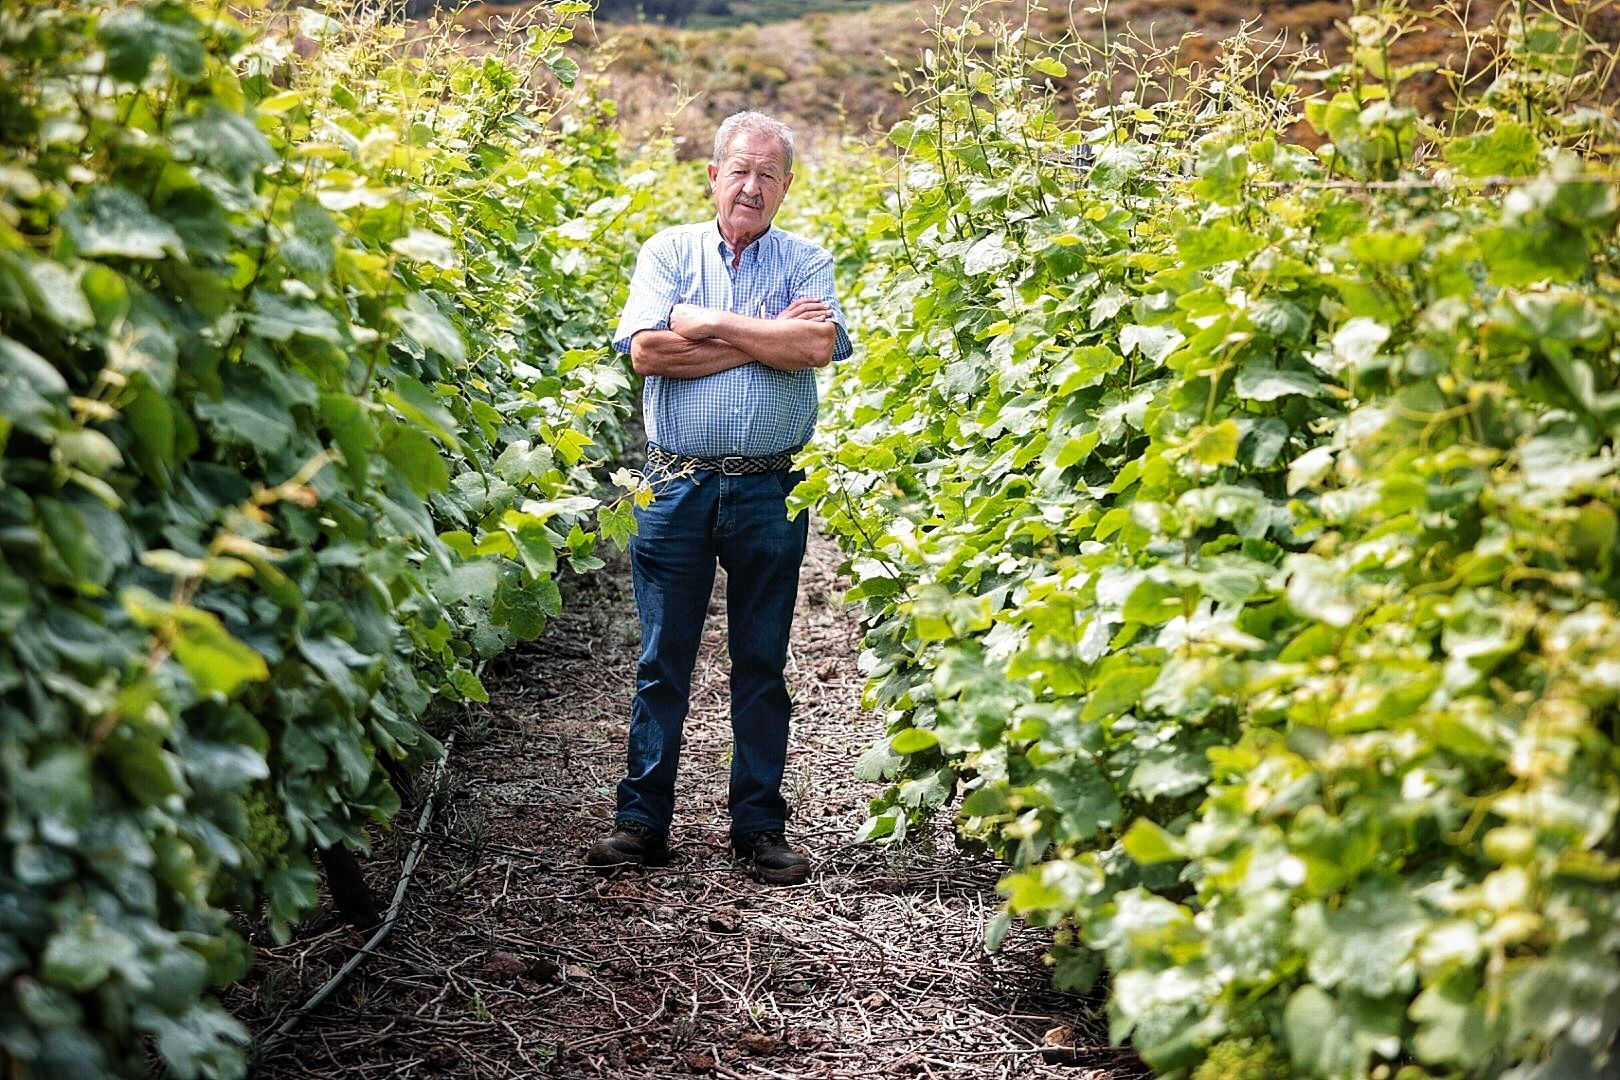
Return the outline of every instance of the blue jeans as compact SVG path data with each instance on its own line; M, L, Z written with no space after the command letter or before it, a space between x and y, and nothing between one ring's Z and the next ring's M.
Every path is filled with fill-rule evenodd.
M784 496L804 477L800 471L734 476L701 470L687 477L652 478L656 499L646 510L636 510L638 531L629 548L642 639L628 741L627 775L617 788L617 821L635 821L666 833L672 821L677 768L694 667L718 562L728 572L727 629L731 665L730 696L733 745L729 800L732 834L784 828L787 807L781 795L791 703L783 673L808 527L808 514L787 518Z

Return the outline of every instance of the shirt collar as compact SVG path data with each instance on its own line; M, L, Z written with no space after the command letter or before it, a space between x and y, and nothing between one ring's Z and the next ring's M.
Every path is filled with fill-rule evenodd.
M761 258L762 248L768 242L773 241L776 228L774 224L767 227L766 231L743 250L742 264L756 263ZM710 240L722 259L729 265L735 253L725 240L719 229L718 217L710 222L709 231Z

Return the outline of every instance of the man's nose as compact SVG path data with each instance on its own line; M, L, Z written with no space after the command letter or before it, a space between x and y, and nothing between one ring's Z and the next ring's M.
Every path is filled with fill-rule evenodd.
M760 183L756 175L752 174L748 174L745 178L742 192L751 196L758 194L760 187Z

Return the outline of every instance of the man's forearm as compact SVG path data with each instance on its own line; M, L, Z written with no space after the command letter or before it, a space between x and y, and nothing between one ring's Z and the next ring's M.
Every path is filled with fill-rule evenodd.
M675 378L695 378L731 369L752 362L754 357L719 338L692 340L670 330L645 330L635 334L631 342L631 356L633 369L640 375L656 375Z
M830 361L836 342L837 327L831 320L793 318L759 319L710 308L702 312L698 326L688 329L684 327L677 332L699 335L695 340L724 342L750 357L779 370L790 371L823 366Z

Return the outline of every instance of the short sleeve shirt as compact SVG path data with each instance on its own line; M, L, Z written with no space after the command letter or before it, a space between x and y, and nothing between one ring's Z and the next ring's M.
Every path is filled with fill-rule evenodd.
M628 354L633 336L644 329L668 329L672 307L684 302L758 318L775 318L796 299L815 298L831 307L837 331L833 360L850 356L853 348L835 295L831 256L821 247L774 226L744 250L739 265L733 268L734 253L712 221L664 229L642 247L612 345L617 351ZM811 436L818 406L815 370L780 371L758 362L692 379L647 375L643 395L644 420L650 441L672 452L707 458L735 455L762 457L803 446Z

